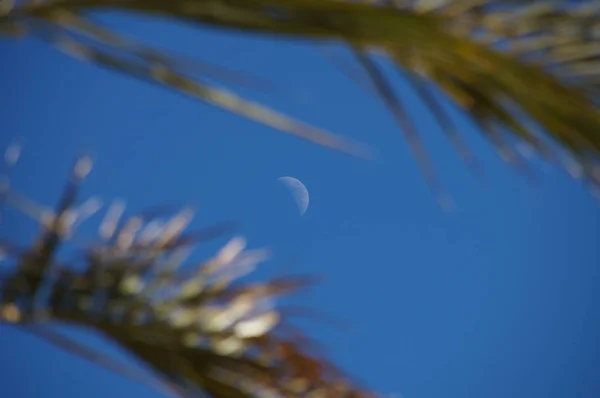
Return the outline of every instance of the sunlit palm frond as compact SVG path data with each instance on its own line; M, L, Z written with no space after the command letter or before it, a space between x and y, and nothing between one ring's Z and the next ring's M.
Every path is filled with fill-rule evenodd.
M462 51L466 58L456 60L431 58L425 53L407 53L394 59L403 66L434 82L463 108L502 151L503 155L514 162L519 162L519 151L514 139L523 140L544 157L562 162L577 178L586 177L594 186L600 184L598 169L600 138L597 127L600 101L600 70L597 66L600 59L600 1L594 0L575 2L563 0L539 1L500 0L470 1L420 1L397 1L398 6L427 15L433 15L444 18L446 29L458 38L468 38L474 44L462 46Z
M27 31L32 35L45 41L74 57L153 83L167 87L188 96L229 111L308 141L363 158L368 158L372 155L367 147L304 122L295 119L255 101L245 99L233 92L206 82L210 79L239 86L272 90L273 87L264 81L199 61L157 50L105 28L82 14L88 7L81 10L77 4L65 5L48 2L37 2L14 8L11 14L0 21L0 26L6 26L5 30L14 30Z
M127 45L113 32L103 32L86 17L90 12L116 9L132 13L163 17L187 23L290 38L310 39L320 43L341 42L350 45L374 90L393 113L433 187L439 190L432 162L428 159L417 129L400 96L395 95L390 80L374 60L379 53L398 67L464 158L472 166L477 167L472 153L468 150L445 112L435 91L439 89L468 115L506 160L524 168L525 162L517 149L519 144L525 144L547 159L567 162L575 175L600 187L598 167L600 144L599 84L600 80L600 2L596 0L579 1L557 0L535 2L515 0L399 0L394 2L325 0L174 0L170 1L132 0L48 0L25 3L12 8L4 19L5 26L33 27L40 21L54 28L82 33L121 51L120 56L72 37L69 48L89 60L159 83L279 129L325 145L357 153L359 148L340 139L227 93L187 77L167 55ZM137 56L137 63L130 62L123 54Z
M99 238L89 243L78 241L75 232L81 221L100 209L99 202L87 200L78 206L78 187L91 168L90 158L82 157L75 164L69 181L55 210L51 211L15 193L8 184L2 186L0 197L7 205L15 207L41 224L41 232L30 247L21 247L4 239L0 243L8 265L0 280L0 322L23 328L70 352L125 376L182 397L208 396L216 398L291 397L306 394L327 398L373 396L353 385L345 375L323 358L310 351L311 344L290 322L289 317L276 305L279 298L311 285L315 278L297 277L281 278L263 282L244 282L243 278L269 257L266 249L247 249L244 237L234 237L213 256L201 262L188 264L185 260L198 242L216 237L228 231L228 223L192 232L185 232L193 216L191 208L185 208L165 220L163 208L123 218L124 204L117 201L111 205L99 227ZM47 325L69 325L92 329L107 337L150 368L164 383L156 383L132 369L48 329ZM14 146L7 154L7 160L13 163L19 151ZM66 258L58 253L65 247L77 255Z

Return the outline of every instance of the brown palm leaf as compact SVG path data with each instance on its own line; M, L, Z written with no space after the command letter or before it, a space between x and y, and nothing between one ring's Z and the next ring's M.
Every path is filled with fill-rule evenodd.
M243 237L234 237L214 256L199 263L183 263L188 253L202 241L228 232L228 224L205 229L195 233L184 233L194 213L187 207L164 222L160 217L161 212L153 211L122 219L123 206L117 203L110 208L100 227L100 239L84 245L80 256L68 261L57 254L63 245L78 245L76 229L83 219L97 209L77 204L78 186L92 166L89 158L83 157L76 162L70 179L55 211L50 211L31 201L25 201L5 184L0 195L6 204L16 207L41 223L42 231L31 246L22 248L4 240L0 241L0 248L15 265L0 281L0 323L7 323L35 334L68 351L122 375L181 397L208 396L215 398L289 397L301 396L328 397L367 397L373 395L355 386L333 365L309 352L308 340L291 325L290 320L276 305L276 299L312 285L314 278L293 277L253 283L245 282L241 279L268 257L265 249L247 250ZM48 329L49 325L67 325L91 329L107 337L147 366L160 382L155 382L146 375Z
M419 133L398 96L393 93L389 80L374 61L374 54L381 54L402 70L456 147L471 165L475 164L473 156L462 142L455 127L439 105L440 96L431 93L436 87L464 111L508 161L518 166L526 164L517 149L523 143L548 159L566 163L576 177L585 177L589 183L599 186L600 115L599 111L600 4L598 0L579 1L557 0L538 2L515 0L400 0L394 1L280 0L47 0L22 2L8 8L0 24L7 31L27 31L52 42L87 60L160 84L306 139L356 154L361 153L361 147L280 114L188 76L173 57L130 41L95 24L89 17L90 13L116 9L133 14L150 15L197 25L210 26L280 37L308 39L321 43L336 42L347 43L353 48L368 80L396 118L432 186L437 189L434 170L419 139Z

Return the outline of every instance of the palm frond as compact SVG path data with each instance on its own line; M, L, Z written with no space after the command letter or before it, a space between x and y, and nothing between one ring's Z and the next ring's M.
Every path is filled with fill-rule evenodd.
M600 188L599 156L600 150L600 67L600 0L579 1L555 0L536 2L517 0L399 0L394 2L326 0L171 0L48 0L20 3L7 12L0 25L27 28L36 34L35 24L43 23L54 34L59 31L79 32L120 51L119 55L77 38L51 40L94 62L168 87L303 138L352 153L362 153L361 148L326 132L301 123L234 95L187 77L169 56L138 46L124 45L118 33L102 31L86 16L94 11L116 10L171 19L191 24L294 39L345 43L355 50L366 77L395 116L432 187L440 189L433 168L418 137L419 133L383 73L376 68L373 56L382 54L409 78L413 87L457 149L471 166L475 165L474 157L463 143L442 107L435 105L435 96L427 94L431 85L438 88L472 120L506 160L522 168L525 163L516 147L525 144L547 159L578 166L576 176ZM136 56L136 62L129 61L126 56Z
M123 204L112 205L100 225L100 237L84 247L80 256L68 261L58 254L60 249L75 239L77 225L99 206L77 205L79 185L91 168L91 159L82 156L75 165L55 211L50 211L30 200L24 206L19 195L6 184L0 193L5 203L24 210L41 224L41 231L30 247L20 247L4 239L0 240L0 248L12 266L0 280L0 320L33 333L68 351L134 380L155 386L182 397L207 396L216 398L291 397L306 394L322 397L369 397L373 395L351 383L348 377L325 359L310 351L310 340L292 324L288 314L278 308L277 299L313 285L316 279L309 277L287 277L251 283L242 279L269 257L268 249L247 249L244 237L234 237L213 256L198 263L185 262L191 250L203 241L228 232L226 224L189 233L185 232L193 216L192 208L184 208L165 221L161 216L163 208L123 218ZM130 368L48 329L48 325L70 325L91 329L105 336L146 365L163 382L157 384Z
M192 397L188 394L187 396L183 389L172 383L167 383L140 370L115 359L91 347L82 344L72 339L61 333L46 327L34 326L20 326L19 329L35 336L75 356L80 359L84 359L93 364L125 378L163 393L168 396L176 398L181 397Z

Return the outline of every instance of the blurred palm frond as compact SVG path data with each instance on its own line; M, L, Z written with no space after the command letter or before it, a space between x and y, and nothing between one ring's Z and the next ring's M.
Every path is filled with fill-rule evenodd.
M178 397L246 398L310 396L328 398L351 397L374 397L374 395L354 385L346 375L311 349L311 341L294 327L289 318L277 305L277 299L310 286L315 280L310 277L283 277L261 282L243 282L243 278L269 256L266 249L247 249L244 237L234 237L211 258L195 263L185 261L193 248L203 241L222 235L230 229L228 223L192 232L185 232L194 212L186 207L165 221L160 211L151 211L124 218L124 204L115 201L99 226L99 238L77 250L71 260L65 260L60 251L77 241L75 231L82 221L100 208L99 202L87 200L78 206L78 187L93 165L88 157L82 157L75 164L69 181L55 210L51 211L16 193L6 182L0 192L3 213L5 204L16 208L41 224L41 231L30 247L23 247L2 238L0 248L8 265L0 280L0 321L33 333L74 354L136 381L151 385ZM159 382L107 356L47 328L52 325L78 326L93 330L108 338L148 367ZM7 152L7 161L13 162L19 153L13 148Z
M522 155L523 145L547 159L563 163L576 176L599 188L600 116L600 0L574 1L567 0L530 1L518 0L436 0L357 1L329 0L60 0L25 1L7 9L0 25L11 31L29 30L88 60L140 78L158 83L284 131L327 146L356 154L364 154L361 147L321 130L292 119L187 75L170 55L127 41L119 34L100 27L88 17L94 11L115 10L167 18L186 23L282 37L313 40L320 43L339 42L348 44L353 50L366 78L397 120L431 185L438 190L434 168L420 139L420 134L399 96L395 95L390 80L376 61L378 53L401 70L440 126L469 165L477 167L476 159L464 143L435 90L439 89L472 120L506 160L518 167L526 167L526 159Z

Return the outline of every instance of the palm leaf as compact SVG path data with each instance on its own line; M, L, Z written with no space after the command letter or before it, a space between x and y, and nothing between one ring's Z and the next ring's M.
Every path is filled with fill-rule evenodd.
M191 208L184 208L165 221L160 217L165 210L158 208L122 220L123 207L119 204L113 205L100 225L100 238L85 245L76 260L66 260L57 254L60 249L75 239L76 226L92 212L77 204L79 185L91 168L90 158L83 157L76 162L55 211L50 211L31 201L26 202L7 185L2 188L1 197L6 204L15 206L41 223L41 232L30 247L21 247L0 239L0 248L14 265L0 280L0 320L35 334L72 353L121 375L181 397L208 396L216 398L251 398L270 396L290 397L305 394L323 397L367 397L373 395L351 383L343 373L325 359L311 353L307 338L297 331L290 319L276 304L277 299L314 284L314 277L290 277L252 283L244 282L242 278L268 257L268 251L261 249L247 250L245 239L234 237L214 256L197 264L184 262L190 250L201 242L227 232L228 223L185 234L193 215ZM77 326L91 329L105 336L147 366L161 382L154 382L142 373L48 329L49 325Z
M390 87L388 79L374 64L374 54L382 54L399 69L407 72L411 83L455 146L472 166L475 159L462 142L450 120L427 92L431 83L463 110L507 160L518 166L525 165L516 149L519 143L525 143L546 159L578 164L577 175L595 186L600 185L598 166L600 143L599 83L600 41L600 2L596 0L576 2L561 0L538 2L514 0L399 0L393 5L335 0L172 0L50 0L21 4L11 9L3 19L6 26L35 27L40 21L59 30L79 31L106 43L107 34L100 34L87 15L93 11L117 10L172 19L186 23L294 39L347 43L353 48L375 90L395 116L432 187L440 190L434 170L418 137L419 133ZM132 63L95 45L71 38L70 48L89 60L158 83L279 129L327 146L358 153L360 148L323 131L290 119L233 95L186 77L165 53L162 58L151 51L137 51L133 46L123 46L121 40L109 40L111 46L124 54L137 56L138 62Z
M82 344L56 331L46 327L34 326L20 326L19 329L35 336L72 354L78 358L87 360L93 364L104 368L115 374L119 375L127 379L149 387L172 397L190 397L183 389L172 383L166 383L139 370L133 367L123 363L91 347Z

